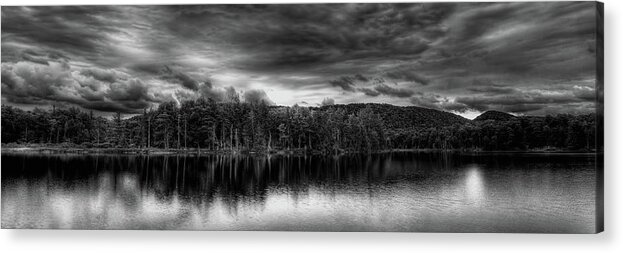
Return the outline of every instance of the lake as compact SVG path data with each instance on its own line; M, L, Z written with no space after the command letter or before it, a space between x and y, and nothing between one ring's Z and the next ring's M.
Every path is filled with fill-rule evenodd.
M368 155L314 156L178 155L94 155L2 154L2 228L115 229L234 230L372 231L593 233L595 229L596 159L594 154L530 154L516 153L482 154L406 152Z

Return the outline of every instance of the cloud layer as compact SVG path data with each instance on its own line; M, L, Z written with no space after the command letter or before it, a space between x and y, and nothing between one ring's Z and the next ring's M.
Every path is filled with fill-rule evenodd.
M541 115L548 113L584 113L594 110L596 51L596 7L594 2L551 2L547 3L448 3L368 4L147 6L2 7L2 103L20 106L67 104L104 112L119 111L135 113L165 101L209 97L222 102L233 92L245 100L283 105L328 103L377 102L401 105L416 105L461 113L493 109L516 113Z

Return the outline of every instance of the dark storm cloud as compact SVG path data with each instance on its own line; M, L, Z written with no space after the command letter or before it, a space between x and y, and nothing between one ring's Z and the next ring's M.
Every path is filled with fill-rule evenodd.
M376 89L364 88L360 88L357 90L368 96L375 97L380 95L381 93L375 90Z
M510 76L531 73L541 76L565 77L585 74L590 70L589 65L594 64L594 56L588 49L594 41L595 24L593 3L581 2L569 3L514 3L476 4L458 14L449 24L458 29L448 35L438 49L446 55L437 59L426 68L458 68L470 70L480 73L490 73Z
M163 75L163 69L165 66L161 64L146 63L142 62L136 62L126 67L129 69L137 73L137 74L156 75Z
M81 106L87 109L93 109L103 111L119 111L127 113L136 113L154 103L164 102L148 92L148 87L138 79L116 79L111 83L112 78L105 78L100 75L100 79L109 79L104 81L94 78L92 73L108 73L104 70L88 69L86 76L80 72L76 72L59 63L51 63L47 65L43 65L25 62L20 62L16 64L2 63L2 95L8 102L20 104L33 104L38 105L63 103Z
M597 94L595 88L588 86L574 86L573 89L573 95L577 98L586 101L590 102L594 102L597 98Z
M351 76L343 76L337 79L329 81L332 86L341 88L342 90L352 92L358 91L368 96L375 97L381 95L385 95L391 97L396 97L403 98L412 96L415 92L414 90L405 88L396 87L392 87L386 84L384 79L380 77L373 78L364 76L360 74L356 74ZM404 81L406 74L401 74L404 72L392 72L392 75L384 74L390 78L403 79ZM373 88L359 87L356 86L370 84L368 83L376 84Z
M264 90L248 90L243 93L243 95L244 101L248 103L255 104L265 103L267 105L273 105L275 104L267 95Z
M354 74L354 78L359 81L364 82L368 82L369 80L369 78L364 76L360 74L356 74L355 76Z
M426 85L430 82L430 80L426 78L411 71L406 70L402 70L400 71L395 71L386 73L385 76L389 78L407 81L419 84Z
M524 90L516 88L502 88L495 85L485 88L471 89L481 93L469 96L460 96L453 99L436 94L421 93L419 92L410 98L411 103L420 106L435 109L458 112L464 112L468 110L479 111L495 110L516 113L520 113L551 112L551 110L568 113L577 113L576 108L591 109L594 107L589 104L594 103L596 95L594 88L587 86L575 86L570 90L563 90L559 89L551 90Z
M2 7L2 100L15 104L46 104L61 102L99 110L133 112L169 99L178 101L203 97L227 102L242 94L242 100L267 100L282 105L290 105L302 100L319 105L327 96L339 103L346 101L412 104L456 112L492 109L534 114L590 109L589 103L594 100L597 58L595 2L544 2L540 3L415 3L379 4L242 5Z
M410 102L415 105L432 109L443 110L461 113L466 111L470 109L469 106L459 102L452 101L448 98L437 94L421 93L417 93L416 95L410 98Z
M45 65L48 65L48 60L44 55L31 51L24 51L21 56L22 60L28 61Z
M133 79L123 83L113 83L110 88L107 94L110 99L114 101L132 101L151 100L149 95L147 93L147 88L141 81L136 79Z
M587 93L581 92L574 96L574 93L570 91L561 92L559 91L553 92L541 90L529 91L517 90L511 94L493 94L477 96L471 96L457 97L455 101L466 105L470 108L478 111L495 110L510 112L520 113L540 110L550 106L562 105L566 105L585 102L584 95L585 97Z
M200 97L201 96L202 97L211 99L218 102L223 101L224 101L226 96L225 94L225 90L221 90L214 88L211 82L208 81L199 86Z
M453 4L316 4L312 5L285 5L226 7L220 8L203 8L199 11L184 10L176 12L185 16L191 13L195 15L212 16L210 20L228 20L234 17L241 18L235 21L239 24L235 29L245 28L244 32L231 35L229 41L246 49L255 57L245 60L245 66L254 69L305 67L331 64L348 60L368 59L372 57L401 58L410 57L426 51L430 47L429 42L443 34L439 23L452 12ZM197 34L184 32L182 36L198 36ZM195 21L186 17L182 23Z
M341 88L341 89L346 91L353 92L356 90L365 90L365 88L357 88L355 87L359 84L364 84L374 80L376 82L381 79L377 79L371 80L371 77L367 77L363 75L359 74L354 74L356 75L348 76L342 76L334 80L330 80L329 83L332 86Z
M347 76L343 76L345 77L341 77L338 79L329 81L329 82L332 86L339 87L343 90L353 92L351 91L355 91L355 87L354 89L355 84L355 80L353 77Z
M198 82L186 74L179 71L173 69L165 65L162 69L161 73L162 73L161 77L165 80L172 81L180 84L184 87L191 90L198 90L198 86L199 86Z
M41 51L29 49L16 49L9 47L3 47L3 52L2 61L24 61L36 63L44 65L48 65L49 62L63 62L65 63L70 59L61 53L53 51Z
M385 84L381 84L374 87L374 90L379 93L385 95L393 97L398 97L403 98L412 96L412 95L416 92L410 89L400 88L389 87L391 86Z
M477 92L489 94L510 94L516 92L517 90L516 88L497 85L493 84L489 84L489 86L485 86L471 87L467 89L474 92Z
M114 83L118 78L118 73L112 70L107 69L91 68L86 68L88 69L84 69L79 73L86 76L90 76L100 81L111 83Z
M57 6L35 7L20 7L2 6L2 29L3 43L5 38L27 44L31 43L51 49L57 48L74 53L93 56L106 50L107 32L113 32L117 30L114 25L114 20L117 16L114 8L106 6Z

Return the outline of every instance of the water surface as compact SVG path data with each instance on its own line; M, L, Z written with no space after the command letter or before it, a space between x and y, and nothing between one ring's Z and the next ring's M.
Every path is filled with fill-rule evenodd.
M155 156L2 154L2 228L120 229L231 230L377 231L593 233L595 229L595 156L582 154L470 154L416 153L405 152L370 155L315 156L217 156L169 155Z

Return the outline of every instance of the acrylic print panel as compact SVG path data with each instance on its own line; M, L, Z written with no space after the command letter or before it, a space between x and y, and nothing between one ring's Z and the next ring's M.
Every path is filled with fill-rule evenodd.
M304 231L495 232L548 233L593 233L603 231L603 5L596 2L325 4L118 6L2 6L2 138L2 229L298 230Z

